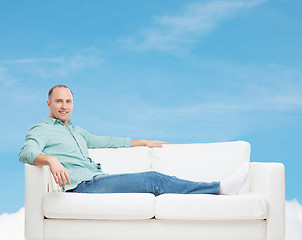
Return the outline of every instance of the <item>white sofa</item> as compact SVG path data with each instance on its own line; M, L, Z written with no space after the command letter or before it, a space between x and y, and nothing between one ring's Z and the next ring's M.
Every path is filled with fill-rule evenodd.
M249 240L280 240L285 238L285 185L284 166L280 163L270 163L250 162L251 170L248 180L237 195L233 196L202 194L164 194L156 197L152 194L143 193L90 194L76 193L50 192L49 167L39 167L26 164L25 169L25 238L29 240L40 239L50 240L87 239L129 239L133 240L162 239L184 240L203 239L210 240L214 239ZM174 144L166 145L162 148L155 148L151 149L143 147L112 149L90 149L90 157L97 162L101 162L103 170L110 174L140 172L152 170L190 180L199 181L219 181L231 175L243 162L250 161L250 144L242 141L231 142L200 144Z

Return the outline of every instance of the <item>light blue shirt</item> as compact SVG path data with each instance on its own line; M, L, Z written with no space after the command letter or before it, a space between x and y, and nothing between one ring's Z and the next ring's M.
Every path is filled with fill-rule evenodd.
M69 121L68 125L66 125L60 120L49 118L45 118L43 122L32 127L27 134L23 148L19 151L19 160L24 163L32 164L38 155L43 154L52 156L57 158L66 169L71 181L71 185L66 184L65 191L75 188L80 182L92 179L94 175L105 174L101 169L101 166L89 158L88 153L88 148L109 148L132 147L132 138L123 138L103 136L96 136L79 127L75 126Z

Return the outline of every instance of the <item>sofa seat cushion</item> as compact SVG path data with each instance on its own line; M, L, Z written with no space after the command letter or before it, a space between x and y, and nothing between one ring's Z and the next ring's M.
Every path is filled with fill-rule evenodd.
M263 196L249 193L245 194L231 196L221 195L199 194L164 194L157 197L156 200L157 204L155 217L158 219L206 220L237 220L266 219L268 212L267 202Z
M43 203L43 213L46 218L71 219L125 219L129 220L138 219L149 219L154 217L156 202L155 196L153 194L145 193L121 193L99 194L73 193L53 192L48 192L44 194Z

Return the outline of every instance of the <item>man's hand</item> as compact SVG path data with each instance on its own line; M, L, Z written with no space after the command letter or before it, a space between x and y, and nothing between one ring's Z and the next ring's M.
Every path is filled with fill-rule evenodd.
M160 141L144 140L132 140L132 147L141 146L146 146L150 148L152 148L156 147L161 148L163 144L169 144L169 143L164 141Z
M71 184L70 178L69 176L66 169L64 167L59 161L58 159L52 156L47 155L43 154L41 154L37 156L33 164L37 166L43 166L48 165L52 174L54 177L56 183L61 187L63 186L65 189L66 184L66 180L70 186Z
M65 168L58 160L58 159L54 157L50 157L52 158L49 161L49 167L51 172L54 177L56 183L60 185L58 186L65 188L66 184L67 181L69 186L70 185L71 185L70 177L69 176L66 169Z
M161 148L163 144L169 144L168 142L160 141L145 140L146 142L146 146L150 148L152 148L156 147Z

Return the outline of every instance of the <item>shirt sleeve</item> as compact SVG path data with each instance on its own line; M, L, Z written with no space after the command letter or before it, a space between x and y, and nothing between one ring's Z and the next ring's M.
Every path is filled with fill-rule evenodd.
M43 139L43 135L41 126L37 125L30 129L26 136L25 142L22 148L19 153L19 161L25 163L27 163L33 165L33 163L37 156L44 153L42 152L44 148L46 145L46 141L45 136Z
M124 138L117 137L103 136L98 136L90 134L88 131L81 129L82 131L82 133L86 141L88 149L89 148L128 148L132 147L132 139L128 137Z

